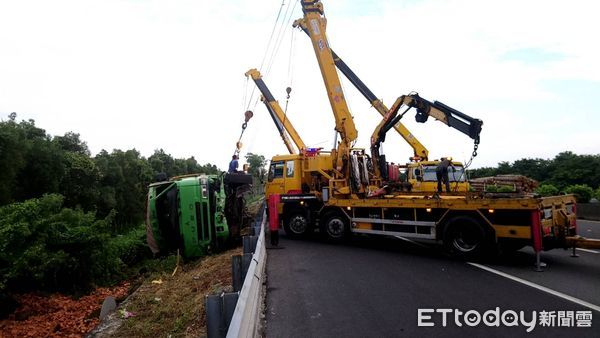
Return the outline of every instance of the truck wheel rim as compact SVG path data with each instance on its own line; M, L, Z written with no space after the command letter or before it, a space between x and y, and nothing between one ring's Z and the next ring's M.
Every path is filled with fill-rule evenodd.
M481 239L476 235L467 229L462 229L457 231L456 231L453 242L453 246L461 252L470 252L476 249L480 245Z
M342 236L344 232L344 225L343 221L337 218L334 218L329 221L327 225L327 231L330 236L334 238L338 238Z
M297 215L297 216L292 217L290 221L290 228L294 233L298 234L302 234L306 231L307 227L307 222L305 218L305 217Z

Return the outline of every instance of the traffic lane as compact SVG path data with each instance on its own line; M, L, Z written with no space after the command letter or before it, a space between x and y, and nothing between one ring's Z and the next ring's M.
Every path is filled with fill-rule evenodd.
M589 221L578 219L577 222L578 234L583 237L590 238L600 239L600 222L594 221Z
M435 327L417 327L417 309L457 309L461 311L476 310L481 313L492 309L523 311L529 318L533 311L578 311L587 309L581 306L457 261L446 258L439 250L425 248L395 240L358 240L349 245L333 245L312 241L291 241L282 236L280 244L283 249L269 250L267 269L268 277L267 300L267 326L266 333L268 337L322 337L339 336L358 337L412 335L452 336L470 334L493 336L526 336L526 327L488 327L481 325L474 327L458 327L450 319L446 328L442 326L441 317L432 317ZM532 336L593 336L598 325L592 322L592 328L556 328L535 327Z
M542 252L541 259L546 265L543 272L534 271L535 255L531 247L526 247L516 252L502 256L495 260L484 264L490 267L509 274L549 288L600 306L600 251L596 250L589 251L577 250L578 257L571 257L572 250L556 249ZM579 235L590 238L600 238L600 222L578 220Z
M581 250L577 250L578 258L571 257L572 250L555 249L550 251L541 252L541 261L546 264L543 272L536 272L534 268L535 256L532 247L527 247L516 252L500 257L494 261L486 262L485 265L506 273L549 288L600 306L600 254Z

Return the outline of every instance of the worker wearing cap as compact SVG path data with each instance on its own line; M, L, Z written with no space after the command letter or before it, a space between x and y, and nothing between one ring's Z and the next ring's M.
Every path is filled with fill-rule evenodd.
M442 192L442 183L444 183L446 190L446 192L450 192L450 188L448 170L449 166L455 167L452 165L452 157L446 158L444 156L441 160L436 169L437 185L438 192Z

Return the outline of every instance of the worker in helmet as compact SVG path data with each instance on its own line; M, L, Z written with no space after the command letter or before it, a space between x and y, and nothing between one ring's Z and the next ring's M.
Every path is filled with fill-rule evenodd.
M454 170L454 166L452 164L452 157L443 157L438 165L436 169L437 185L438 192L442 193L442 182L445 186L446 192L450 192L449 176L448 171L448 167L452 167Z

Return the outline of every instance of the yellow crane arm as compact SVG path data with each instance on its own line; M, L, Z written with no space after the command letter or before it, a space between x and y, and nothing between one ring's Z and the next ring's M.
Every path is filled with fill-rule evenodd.
M381 100L376 97L376 96L340 57L332 49L331 52L335 65L371 104L383 117L388 111L388 109ZM426 161L428 158L429 150L400 122L393 126L398 133L413 149L413 156L412 160L421 160ZM295 26L299 26L310 38L310 33L307 26L299 20L295 24Z
M480 120L469 116L438 101L431 102L414 93L414 94L400 96L395 102L375 129L371 137L371 153L376 176L381 176L381 167L379 149L381 142L385 141L385 135L392 127L399 123L400 120L410 108L416 108L416 114L415 118L417 122L422 123L426 122L430 116L440 121L448 126L456 129L472 138L478 145L483 122ZM406 110L401 114L397 114L401 106L407 106Z
M252 78L262 95L262 99L274 122L286 147L291 155L297 153L289 139L291 138L296 147L298 152L302 152L307 147L280 106L273 96L263 80L260 72L256 69L250 69L245 74L246 77Z
M385 105L366 85L352 70L334 51L332 51L335 63L337 67L346 77L383 117L389 110ZM414 157L410 160L420 160L424 161L428 160L429 151L400 121L393 126L393 127L404 140L412 147Z
M299 19L294 22L294 27L301 27L308 32L311 39L324 82L335 119L336 125L336 130L340 135L342 139L342 143L345 148L349 148L357 138L358 133L348 107L335 66L333 56L326 35L326 20L324 17L323 6L320 0L302 0L301 3L304 15L302 19Z

